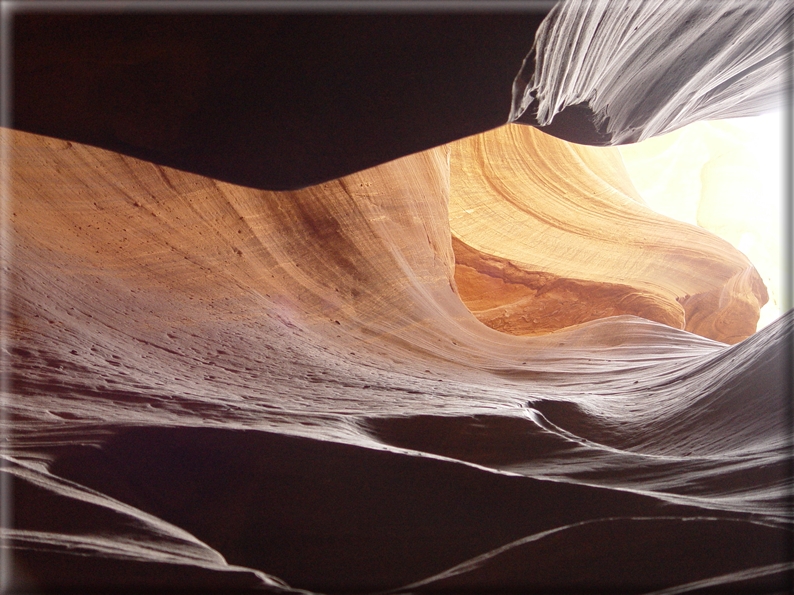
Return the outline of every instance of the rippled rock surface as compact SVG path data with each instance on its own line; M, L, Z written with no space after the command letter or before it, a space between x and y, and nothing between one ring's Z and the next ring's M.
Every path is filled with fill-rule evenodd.
M190 152L220 150L199 142L189 150L142 147L143 132L157 131L157 101L98 120L85 143L54 128L70 125L69 104L47 121L30 105L20 129L1 129L10 199L3 204L3 543L4 586L30 591L193 590L341 593L506 592L784 592L791 585L791 443L789 407L792 313L752 334L766 291L747 258L710 234L651 213L630 183L616 153L566 143L527 126L504 125L510 100L504 113L474 101L467 129L419 138L409 151L397 141L370 163L363 149L320 171L303 170L286 152L275 161L241 139L236 151L203 162ZM120 65L152 74L176 55L186 66L203 61L158 44L149 72L144 59L100 60L103 77ZM86 68L86 51L65 54L66 68L44 67L20 74L22 96L36 87L30 79ZM102 136L125 119L132 117L137 147ZM247 176L260 161L270 163L258 181L278 179L270 189ZM110 96L127 83L110 76L96 97ZM318 70L321 81L335 78L331 66ZM135 32L117 46L132 51ZM38 65L55 55L41 49ZM395 120L408 125L410 109ZM164 162L184 158L189 167Z
M610 145L639 141L700 120L749 116L777 106L785 85L790 85L785 74L788 55L790 9L784 3L731 0L719 3L658 0L601 2L597 0L570 0L556 4L538 30L533 47L514 85L514 97L510 120L537 124L549 132L575 142Z
M758 272L741 252L705 230L661 216L648 209L631 183L617 150L566 143L527 126L510 125L451 144L450 219L456 258L456 278L460 294L479 319L494 328L515 334L540 334L606 316L632 314L733 344L754 334L760 310L769 297Z

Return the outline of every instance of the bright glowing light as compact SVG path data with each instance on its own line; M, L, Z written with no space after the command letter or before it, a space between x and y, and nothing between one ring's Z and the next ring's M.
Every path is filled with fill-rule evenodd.
M669 217L703 227L726 240L746 255L756 268L766 284L771 300L762 308L758 328L766 326L781 315L783 217L784 195L783 181L784 129L782 112L774 112L756 117L696 123L669 134L631 145L620 146L620 152L633 183L650 208Z

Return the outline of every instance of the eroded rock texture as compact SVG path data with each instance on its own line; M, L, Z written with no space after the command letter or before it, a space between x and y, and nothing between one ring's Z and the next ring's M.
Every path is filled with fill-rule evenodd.
M15 77L20 130L4 129L2 404L2 586L24 591L177 591L361 593L488 592L784 592L791 586L791 430L788 416L791 314L735 345L725 345L747 335L765 293L748 261L708 233L653 215L641 203L614 153L565 144L526 127L504 126L511 97L486 100L488 72L501 81L520 41L516 33L489 37L493 52L470 53L477 18L424 24L434 43L450 39L452 69L428 66L434 80L423 79L421 43L379 71L395 38L386 19L344 22L347 17L195 20L133 18L143 26L115 41L120 20L68 15L39 20L34 11L18 22L22 64ZM389 83L356 98L371 109L359 124L332 56L341 52L371 80ZM255 92L271 87L275 96L293 100L271 120ZM246 69L274 51L267 80ZM314 70L289 75L291 51ZM458 95L454 81L461 72L473 75ZM346 43L370 38L369 53ZM435 91L395 100L406 89ZM321 40L338 43L328 55Z
M514 84L511 119L541 126L548 132L573 141L591 144L612 145L639 141L700 120L748 116L776 107L786 85L790 11L786 3L733 0L718 3L659 0L602 2L597 0L571 0L556 4L538 30L532 50Z
M15 505L5 540L14 550L16 585L31 587L211 586L286 590L285 584L325 592L373 591L416 583L418 591L460 584L487 589L628 585L634 590L704 579L736 569L755 569L757 585L780 585L785 549L785 493L773 497L765 488L783 482L786 429L780 379L788 324L782 321L733 350L683 331L631 316L612 317L529 339L498 332L478 323L454 292L455 248L463 256L474 253L451 237L448 217L454 148L442 147L300 191L276 192L239 187L80 144L6 130L14 193L10 203L6 335L7 418L6 473L13 478ZM547 278L515 268L514 278L586 296L591 306L614 286ZM606 541L608 554L624 560L631 573L604 573L597 559L550 556L593 540ZM566 583L525 565L541 555L551 567L577 568ZM632 576L650 556L657 570L638 582ZM676 543L676 554L659 563L658 543ZM725 555L700 559L704 541ZM691 518L704 525L692 533L680 520ZM681 561L695 555L693 571L680 572ZM765 469L742 479L742 468ZM538 551L533 543L555 536Z
M510 125L451 144L450 221L457 263L456 279L462 299L488 326L516 334L539 334L605 316L632 314L733 344L754 333L760 308L769 299L762 280L744 254L705 230L660 216L643 205L626 172L617 149L596 148L564 142L527 126Z

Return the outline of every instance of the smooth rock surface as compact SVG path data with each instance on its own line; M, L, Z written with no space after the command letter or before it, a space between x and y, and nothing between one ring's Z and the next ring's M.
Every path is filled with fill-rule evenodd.
M608 316L633 314L724 342L737 343L754 333L761 307L769 297L758 272L741 252L705 230L661 216L647 208L629 179L617 149L584 146L562 141L534 128L512 124L450 144L450 221L456 260L456 281L462 298L482 321L496 329L517 334L537 334Z

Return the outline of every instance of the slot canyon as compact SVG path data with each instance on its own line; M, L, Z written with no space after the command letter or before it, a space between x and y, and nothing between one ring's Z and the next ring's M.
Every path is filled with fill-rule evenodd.
M791 311L755 330L772 291L746 254L712 232L653 211L634 182L619 150L707 121L744 118L783 108L790 89L792 7L788 2L566 1L557 3L433 4L258 3L203 11L188 3L165 9L19 3L5 12L2 241L1 587L8 593L208 592L239 593L785 593L792 588Z

